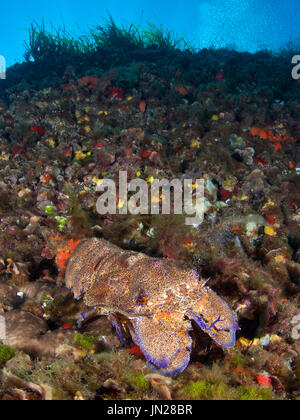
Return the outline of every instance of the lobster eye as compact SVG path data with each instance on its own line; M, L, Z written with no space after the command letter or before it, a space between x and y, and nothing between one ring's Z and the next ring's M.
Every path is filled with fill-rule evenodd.
M148 301L148 297L147 296L143 290L141 290L138 295L136 299L136 304L139 306L144 306L146 305Z

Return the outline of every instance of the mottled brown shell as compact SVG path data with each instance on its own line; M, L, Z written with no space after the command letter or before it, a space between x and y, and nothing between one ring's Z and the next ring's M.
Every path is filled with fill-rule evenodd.
M194 269L184 268L177 262L173 260L151 258L143 254L129 251L125 251L106 241L94 238L82 241L76 248L69 261L66 273L66 285L73 290L75 298L80 298L83 294L85 303L89 306L103 309L107 313L121 335L121 329L118 323L118 313L129 318L131 327L130 331L134 342L138 344L145 355L151 367L159 367L164 374L172 375L181 371L188 365L191 348L191 339L189 332L192 327L191 320L193 320L219 344L229 347L234 345L237 326L236 315L230 311L226 303L207 287Z

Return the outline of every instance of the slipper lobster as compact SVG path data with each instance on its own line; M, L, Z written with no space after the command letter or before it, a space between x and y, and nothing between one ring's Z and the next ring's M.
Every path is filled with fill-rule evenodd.
M126 251L102 239L92 238L80 242L72 253L66 272L66 284L73 292L76 299L83 297L87 306L95 308L100 313L108 316L123 341L126 327L134 343L138 345L145 356L150 367L167 376L171 376L182 372L189 364L192 345L192 339L189 333L192 328L192 320L219 345L232 348L235 344L236 329L238 329L237 316L219 296L208 287L195 269L185 268L179 262L169 259L152 258L144 254L131 251Z

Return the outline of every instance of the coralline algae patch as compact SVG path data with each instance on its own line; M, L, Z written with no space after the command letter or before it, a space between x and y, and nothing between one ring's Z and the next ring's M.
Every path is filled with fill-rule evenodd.
M150 399L299 399L300 357L298 320L300 273L299 105L295 100L280 104L265 90L249 90L248 95L230 93L224 77L213 71L209 82L186 81L186 73L179 62L165 73L148 64L119 67L109 71L79 75L69 69L64 79L51 87L38 86L31 90L13 89L0 110L0 314L6 321L7 337L0 347L0 399ZM197 179L203 179L205 188L205 217L202 225L195 227L185 225L185 215L99 215L96 210L97 190L104 177L119 183L119 171L128 171L128 181L136 178L143 179L150 188L155 179L191 179L191 188L195 194ZM133 251L163 262L163 267L176 259L187 270L196 268L208 288L237 315L239 328L235 348L227 348L216 338L219 313L210 320L201 315L198 293L189 301L198 316L192 317L184 290L178 291L177 299L184 303L178 318L167 285L173 293L176 282L161 273L160 292L150 296L140 285L141 272L136 274L134 302L125 308L126 286L120 254ZM91 257L83 259L75 286L89 286L87 297L92 301L76 300L64 284L67 264L79 240L94 237L118 246L115 267L122 267L117 277L103 277L103 288L90 289ZM161 297L162 309L151 313L158 325L168 324L171 330L170 341L174 344L174 335L183 333L179 355L186 355L179 364L180 374L170 377L163 375L172 366L162 349L156 354L146 339L152 325L144 326L136 315L149 301L158 306ZM81 317L96 305L107 314L96 313ZM123 208L126 202L116 196L117 209ZM173 363L178 348L170 346ZM108 309L100 304L109 296ZM147 365L147 361L159 370L155 373ZM115 265L107 259L110 272Z

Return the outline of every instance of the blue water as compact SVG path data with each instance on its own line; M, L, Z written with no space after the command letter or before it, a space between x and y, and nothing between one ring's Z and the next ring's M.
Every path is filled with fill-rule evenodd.
M300 39L300 0L294 0L124 0L90 0L86 2L79 0L53 0L49 1L27 0L2 1L0 7L1 20L0 27L0 55L5 56L8 66L22 59L24 48L23 42L27 37L27 29L32 21L41 22L44 17L47 26L64 24L68 30L78 34L85 31L88 25L94 25L102 22L108 10L117 23L134 23L142 25L148 22L159 23L185 35L187 39L193 41L196 47L209 47L213 45L217 47L230 46L240 51L248 51L253 52L263 48L277 50L291 41L296 42Z

